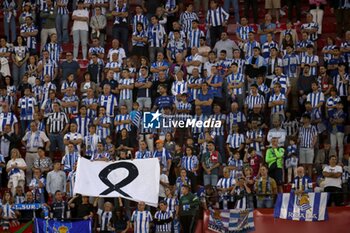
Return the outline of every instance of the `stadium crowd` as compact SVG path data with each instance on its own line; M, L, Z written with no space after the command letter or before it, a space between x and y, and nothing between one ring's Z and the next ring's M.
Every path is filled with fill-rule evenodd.
M27 222L35 216L41 216L43 211L18 211L11 209L15 203L41 203L50 211L49 217L56 219L95 219L94 224L101 232L126 232L134 227L134 232L149 232L150 224L156 232L192 232L200 209L210 206L225 208L273 208L275 194L290 190L298 194L315 191L324 191L332 193L329 204L345 205L349 194L349 151L346 146L349 140L350 42L350 2L342 1L309 0L309 12L301 12L301 0L281 1L288 6L284 8L280 0L264 0L267 13L262 21L258 22L258 0L195 1L169 0L135 1L141 4L131 6L128 1L88 0L52 0L22 1L4 0L2 6L5 36L0 39L1 82L0 91L0 166L2 194L1 214L2 226L4 230L20 221ZM95 161L115 161L133 159L158 158L161 166L158 210L121 198L97 198L73 194L77 163L79 156ZM143 112L161 112L164 122L187 120L205 121L210 119L221 122L218 127L169 127L145 128ZM325 46L321 48L317 45L322 35L322 19L326 7L336 14L337 38L327 37ZM227 32L233 24L236 28L235 39ZM288 22L283 24L282 19L288 7ZM248 21L251 6L254 23ZM80 66L87 63L87 71L81 72ZM73 42L73 51L63 49ZM109 19L114 23L112 28L107 27Z

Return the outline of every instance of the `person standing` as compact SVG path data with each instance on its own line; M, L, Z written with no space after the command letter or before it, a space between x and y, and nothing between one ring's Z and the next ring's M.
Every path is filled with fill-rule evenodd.
M77 59L79 50L79 43L81 42L82 46L83 60L87 60L87 53L88 33L89 29L88 25L89 17L89 12L84 7L84 2L83 0L79 0L78 3L78 9L73 11L72 18L73 22L72 33L73 31L73 36L74 48L73 55L74 59Z
M65 172L61 170L61 165L60 161L55 161L54 163L53 170L48 173L46 179L46 189L50 198L54 198L57 202L58 201L57 192L60 192L61 196L65 196L66 194L66 187L67 181L66 174Z
M9 40L12 44L16 39L16 22L17 8L17 4L15 0L4 0L2 4L4 16L3 18L4 22L4 27L5 35L7 39L8 42ZM10 30L11 32L11 39L10 36Z
M209 28L210 38L210 46L213 48L221 36L221 34L224 30L224 27L226 27L228 22L229 16L229 14L220 6L218 6L218 1L216 0L211 0L210 3L210 8L207 13L206 20L207 27Z
M106 38L106 32L107 20L105 15L101 13L101 8L102 7L99 6L95 7L95 15L91 17L90 26L92 29L92 34L91 32L92 39L94 38L98 38L102 47L104 47Z
M27 147L26 148L26 154L25 158L27 166L26 173L27 183L29 186L29 183L32 178L32 169L34 165L34 160L39 157L38 155L38 151L39 147L44 147L44 145L47 152L49 150L50 142L49 138L46 135L43 131L39 131L38 128L37 124L35 122L31 122L30 125L30 131L28 131L25 135L22 140L22 144Z
M150 232L149 225L152 220L153 220L150 211L146 210L145 209L145 204L144 202L140 202L139 201L137 210L134 211L131 217L131 222L133 223L134 227L134 233L148 233Z
M276 181L272 178L268 176L268 170L265 164L260 167L259 175L259 179L255 182L255 190L257 197L257 208L272 208L273 206L273 201L274 195L278 194L277 193L277 188ZM271 194L269 195L266 194Z
M173 216L172 212L169 210L167 210L168 206L166 201L161 201L159 204L159 210L155 213L154 217L154 221L156 228L156 233L171 233L172 231L172 224L171 224L174 217Z
M57 0L56 4L57 8L56 26L58 41L59 44L65 43L69 43L69 34L68 29L69 15L69 11L67 7L67 6L69 2L68 0Z
M52 0L47 0L46 2L46 6L43 11L40 12L40 16L42 25L41 32L41 38L40 51L41 53L44 47L47 42L47 38L53 34L53 33L57 34L56 29L56 24L57 10L54 6Z
M18 108L20 112L21 132L21 136L23 136L30 123L30 122L34 120L34 113L39 111L38 110L38 104L35 98L31 94L31 89L32 88L28 87L24 89L24 96L18 100Z
M272 141L272 147L267 150L265 159L267 164L268 164L269 176L273 178L276 182L278 187L278 191L281 193L283 192L282 188L283 180L283 165L284 159L283 161L284 152L285 152L284 148L279 148L278 145L278 138L273 138Z
M26 71L27 63L27 61L29 57L29 53L28 49L25 44L24 38L22 36L18 36L16 42L14 43L15 45L13 48L12 59L13 63L12 68L12 77L14 82L13 84L17 87L21 82L22 84L22 79Z
M342 201L342 194L336 193L338 192L342 192L341 185L341 179L343 171L342 167L338 165L337 164L337 158L335 155L331 155L329 159L329 165L326 166L323 170L323 175L325 178L325 186L324 191L327 192L331 193L328 202L328 206L329 206L334 202L336 206L340 206Z
M330 1L331 8L331 12L334 12L336 17L336 22L337 36L339 39L345 34L343 33L350 30L350 5L349 1L345 0L332 0L334 1Z
M197 213L197 211L199 207L199 201L198 197L194 194L190 192L190 187L186 184L184 184L181 189L182 196L181 197L179 201L179 210L180 222L183 232L189 233L193 233L195 229L195 217Z
M114 39L118 39L121 43L124 49L126 54L128 54L128 24L129 8L126 3L122 0L117 0L117 3L114 11L112 11L112 15L115 17L114 22L113 28L112 30Z
M215 145L213 141L209 141L211 142L208 142L208 152L203 155L202 158L202 166L204 171L203 173L204 185L209 185L209 184L214 186L218 183L218 178L219 168L222 162L222 157L219 152L215 150Z

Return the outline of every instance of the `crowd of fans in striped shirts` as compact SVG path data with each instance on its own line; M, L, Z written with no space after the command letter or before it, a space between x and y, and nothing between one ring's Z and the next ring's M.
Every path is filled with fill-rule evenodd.
M325 2L310 1L310 10L302 21L298 13L295 22L289 21L284 25L279 23L281 1L265 1L266 9L277 17L275 24L270 13L258 24L255 13L253 25L249 21L249 7L253 2L253 12L258 1L245 1L245 16L239 17L240 1L209 1L198 15L200 0L190 4L175 0L157 1L143 1L132 10L126 1L89 0L21 1L4 0L3 4L5 36L0 39L1 82L0 89L0 157L1 187L9 189L2 194L1 217L4 231L18 220L25 222L35 217L32 211L17 211L12 209L14 204L40 203L48 207L51 217L57 219L81 219L96 218L95 225L102 232L125 232L134 227L134 232L148 232L151 224L156 232L192 232L200 209L211 207L237 209L273 207L275 194L290 190L298 194L324 191L332 193L329 204L343 205L348 201L349 175L349 151L344 149L348 141L349 103L350 30L348 22L337 23L337 40L327 36L324 48L318 46L322 32L322 19L318 13L328 7ZM120 198L95 198L73 194L77 163L79 156L95 161L115 161L133 159L159 158L161 168L158 210ZM144 112L160 112L165 123L190 119L220 122L215 126L171 127L149 128L144 125ZM350 9L347 2L339 0L339 4L331 3L337 17ZM232 41L226 29L233 16L236 29L236 38ZM88 65L85 73L80 72L79 58ZM73 39L73 51L62 50L70 43L70 33ZM107 17L112 18L113 28L107 28ZM230 2L234 5L234 16L229 12ZM36 210L35 215L40 216L42 211ZM107 50L110 40L111 48Z

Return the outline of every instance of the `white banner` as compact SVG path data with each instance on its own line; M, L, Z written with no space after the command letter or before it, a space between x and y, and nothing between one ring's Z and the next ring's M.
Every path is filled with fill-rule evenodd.
M76 181L73 192L88 196L111 197L121 197L138 202L143 200L146 204L157 207L158 203L160 172L159 160L157 158L147 159L129 160L113 162L95 161L91 161L84 158L79 158L77 168Z

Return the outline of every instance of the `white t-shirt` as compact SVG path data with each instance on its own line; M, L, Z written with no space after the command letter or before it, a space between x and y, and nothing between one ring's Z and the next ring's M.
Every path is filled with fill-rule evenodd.
M165 192L165 188L164 186L160 184L159 189L159 197L164 197L162 198L166 197ZM169 183L168 176L165 174L161 174L160 177L160 181L164 182L165 183Z
M325 187L336 187L341 188L341 177L337 178L333 178L327 177L325 179ZM341 173L343 172L342 167L337 165L334 167L332 167L328 165L323 170L324 172L333 173Z
M88 26L88 22L86 21L74 20L73 27L72 26L72 31L78 30L82 30L87 31L89 30ZM84 17L88 17L89 19L89 12L87 10L83 9L84 10L74 10L72 16Z

